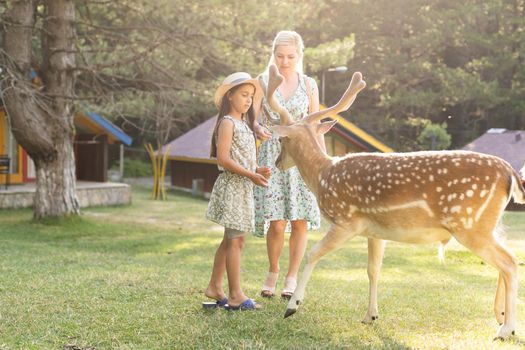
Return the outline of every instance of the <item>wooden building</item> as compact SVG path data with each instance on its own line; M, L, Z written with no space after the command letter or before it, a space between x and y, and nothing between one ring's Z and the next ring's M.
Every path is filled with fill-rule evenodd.
M493 128L488 130L488 131L462 148L464 150L473 151L497 156L509 162L515 170L520 171L525 164L525 130L510 130L497 128Z
M121 157L120 162L123 163L123 145L130 146L132 142L131 137L126 134L120 129L106 119L101 116L91 112L75 115L75 120L76 134L74 146L75 153L77 180L104 182L108 181L108 145L119 144L121 149L120 153Z
M473 151L497 156L509 162L516 171L520 171L525 165L525 130L509 130L501 128L488 129L488 131L462 148L464 150ZM525 210L525 205L520 205L516 204L511 201L507 209L514 210Z
M217 117L214 116L179 137L163 147L161 151L169 147L169 155L171 171L171 183L176 189L191 190L195 185L196 181L200 181L205 193L210 193L218 174L216 160L209 157L211 142L211 138ZM393 150L340 115L327 118L327 120L336 118L339 122L325 137L327 152L331 155L341 156L348 153L359 152L392 152Z
M102 117L93 113L79 113L75 118L76 134L74 144L76 163L77 179L82 180L102 182L107 181L108 158L108 146L112 144L131 145L132 139L109 121ZM10 162L9 184L17 184L35 181L35 168L33 162L23 148L18 144L10 131L9 122L4 108L0 106L0 158L8 158ZM8 174L0 174L0 185L6 184Z

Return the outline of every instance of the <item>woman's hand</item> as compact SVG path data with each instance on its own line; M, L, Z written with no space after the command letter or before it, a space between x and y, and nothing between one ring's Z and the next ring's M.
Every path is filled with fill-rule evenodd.
M272 134L263 126L259 124L255 124L254 127L254 131L258 139L259 139L264 142L270 138L271 138Z
M256 172L257 173L262 175L267 179L269 179L271 175L271 170L270 168L266 166L261 166L263 167L257 167Z
M250 177L250 180L256 185L264 187L268 187L268 182L266 178L262 175L258 173L254 172Z

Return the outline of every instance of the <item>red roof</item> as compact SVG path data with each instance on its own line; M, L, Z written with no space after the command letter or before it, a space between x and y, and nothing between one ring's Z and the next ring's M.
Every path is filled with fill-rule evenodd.
M525 165L525 131L521 130L491 129L484 134L461 149L466 150L473 151L497 156L507 161L518 171Z

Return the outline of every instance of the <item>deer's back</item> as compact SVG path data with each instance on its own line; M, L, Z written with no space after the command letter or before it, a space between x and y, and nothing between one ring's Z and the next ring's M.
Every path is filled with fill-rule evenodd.
M508 199L513 169L508 163L497 157L478 153L461 151L425 152L378 154L351 154L336 161L330 169L326 169L320 179L318 199L321 210L332 222L341 223L358 218L365 220L371 225L385 230L442 228L446 230L471 229L482 220L497 221Z

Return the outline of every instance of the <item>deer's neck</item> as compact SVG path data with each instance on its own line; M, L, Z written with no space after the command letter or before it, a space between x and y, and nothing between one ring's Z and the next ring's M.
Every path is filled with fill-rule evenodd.
M303 179L308 187L317 197L319 184L321 176L325 170L332 166L335 159L322 151L320 146L316 140L313 138L307 142L297 142L290 147L290 153Z

